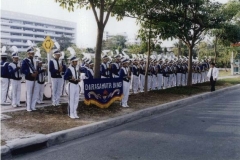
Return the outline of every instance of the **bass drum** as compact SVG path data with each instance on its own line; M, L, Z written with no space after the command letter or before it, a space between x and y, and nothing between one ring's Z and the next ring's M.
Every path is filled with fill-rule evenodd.
M52 87L51 83L46 82L44 86L44 96L45 98L50 99L52 96Z
M20 102L26 102L26 83L25 82L21 82L21 91ZM12 99L12 85L9 86L8 97L11 101Z
M70 95L68 93L68 90L70 82L68 82L65 87L65 91L66 95ZM79 96L81 94L81 90L80 83L78 83L79 87Z

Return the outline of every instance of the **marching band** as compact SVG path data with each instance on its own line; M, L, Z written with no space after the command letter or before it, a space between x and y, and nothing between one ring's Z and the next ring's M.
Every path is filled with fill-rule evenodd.
M1 104L8 104L7 99L10 83L11 85L11 100L12 107L19 107L21 93L26 94L26 101L27 111L31 111L36 110L36 103L41 104L43 103L43 98L45 85L45 79L47 68L49 69L51 76L51 82L52 88L50 89L53 106L60 106L60 97L63 93L63 88L65 81L69 81L66 87L66 93L68 94L69 104L69 118L79 118L77 114L77 109L80 93L84 93L83 80L86 79L93 79L94 74L93 69L94 64L92 60L89 56L84 56L82 59L82 64L79 64L79 60L76 56L74 49L70 47L68 49L72 55L68 59L70 64L67 69L67 64L64 63L64 56L62 51L61 53L59 44L55 42L56 49L52 49L53 57L49 63L48 67L43 64L39 50L35 51L32 44L27 50L28 57L24 58L20 66L17 47L13 46L12 58L13 62L8 64L7 60L6 47L4 46L1 51ZM163 54L158 55L156 54L151 54L148 70L146 70L148 56L142 54L132 55L132 59L125 53L118 53L115 55L110 56L105 53L102 56L102 63L100 66L100 70L101 78L119 78L123 79L123 98L121 102L121 107L129 107L127 103L130 91L134 94L144 91L145 77L147 74L148 78L147 90L159 90L179 86L187 86L188 68L188 57L180 56L179 58L175 57L173 53ZM192 82L193 84L206 82L208 80L207 75L210 65L210 61L207 59L200 60L197 59L193 59L192 72ZM21 92L22 73L25 75L26 93Z

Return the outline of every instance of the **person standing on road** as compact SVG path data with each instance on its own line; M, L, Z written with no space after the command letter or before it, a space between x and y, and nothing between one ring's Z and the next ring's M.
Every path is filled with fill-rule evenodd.
M218 77L219 72L217 68L215 67L215 63L211 63L211 66L207 75L208 78L210 78L211 89L211 93L213 91L215 91L215 87L216 81Z

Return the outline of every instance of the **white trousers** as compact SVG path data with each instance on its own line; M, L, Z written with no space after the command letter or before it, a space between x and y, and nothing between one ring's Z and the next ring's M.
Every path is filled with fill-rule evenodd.
M194 84L197 84L198 78L198 73L194 73Z
M140 73L139 80L139 84L140 92L143 92L145 83L145 75L141 74Z
M128 99L129 97L130 83L130 82L123 81L123 95L122 102L122 106L127 106Z
M69 102L68 112L69 116L75 116L77 115L77 111L79 99L79 85L77 84L71 83L67 84L69 85L68 88L68 104Z
M61 93L62 87L61 89L62 85L62 78L52 78L52 104L54 105L58 105L60 100Z
M85 73L81 73L80 76L81 81L80 82L80 89L81 89L80 93L83 94L84 94L84 79L86 78ZM102 77L102 76L101 75L101 77Z
M26 80L26 84L27 96L26 100L27 106L27 110L37 109L36 108L36 104L38 96L38 91L36 86L37 82Z
M158 80L157 82L158 79L156 75L153 75L152 78L152 85L151 86L152 90L155 90L156 89L158 85Z
M188 81L188 73L186 73L185 85L187 85Z
M163 84L165 90L166 87L167 89L169 85L169 77L163 77L164 85Z
M7 98L7 93L8 95L7 91L8 93L8 88L10 84L10 79L6 78L1 78L1 104L5 102L6 102Z
M43 102L44 86L44 84L42 84L36 83L36 87L38 94L37 98L37 102L39 103Z
M133 75L132 85L133 93L137 93L138 91L139 80L139 76Z
M173 86L173 74L169 74L169 85L168 83L169 87L171 87Z
M186 74L182 74L182 83L181 81L182 86L186 86Z
M177 86L181 86L182 85L182 81L181 83L182 79L182 73L177 73Z
M205 72L202 72L201 74L202 78L201 76L201 81L202 83L205 82Z
M11 79L12 91L12 105L20 105L21 90L21 80L15 80Z
M163 75L161 74L157 74L157 87L158 89L162 89L163 81Z
M201 73L197 73L197 83L201 83Z
M149 92L151 90L149 89L153 86L151 86L152 82L152 76L148 75L148 84L147 88Z
M205 77L204 75L205 81L205 82L209 81L208 76L207 78L208 71L205 71Z
M172 75L172 86L174 86L175 88L176 84L176 74L174 72Z

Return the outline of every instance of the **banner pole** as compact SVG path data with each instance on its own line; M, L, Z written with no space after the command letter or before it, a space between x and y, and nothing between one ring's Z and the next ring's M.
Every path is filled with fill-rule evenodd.
M47 54L48 62L48 83L51 83L51 79L50 72L49 67L50 69L50 54L52 53L48 52Z

